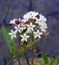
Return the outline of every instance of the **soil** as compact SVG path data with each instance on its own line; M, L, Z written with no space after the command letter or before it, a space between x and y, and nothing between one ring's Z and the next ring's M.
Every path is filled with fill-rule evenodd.
M45 65L42 59L43 58L35 58L34 61L34 65ZM25 61L22 57L21 59L21 65L27 65L26 60ZM16 59L14 65L18 65L18 61ZM31 65L31 58L29 62L30 64ZM50 61L50 58L49 59Z

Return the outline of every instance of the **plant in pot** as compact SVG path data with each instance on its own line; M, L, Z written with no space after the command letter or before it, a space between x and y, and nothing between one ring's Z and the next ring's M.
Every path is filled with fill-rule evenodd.
M42 16L44 15L37 13L39 12L31 11L23 15L23 19L19 18L20 19L16 19L16 18L10 21L10 23L13 28L10 30L10 27L8 27L4 26L6 25L2 26L2 32L7 45L8 51L10 56L10 60L7 64L6 61L6 57L4 57L4 64L7 65L11 65L11 64L14 60L15 58L17 62L16 61L16 65L25 65L23 64L28 65L56 65L57 59L55 58L53 58L49 60L49 59L45 53L43 52L38 52L41 54L42 58L35 58L35 53L36 55L35 51L34 44L37 44L38 41L43 38L46 38L48 34L47 30L48 26L47 28L47 22L46 24L47 20L45 17L46 16ZM32 56L29 60L27 50L29 49L33 52L29 54L32 54ZM25 60L23 55L21 58L21 56L22 52L25 56ZM17 43L16 41L17 45L16 46L15 42L15 38L17 39ZM43 63L41 63L42 60ZM26 58L26 63L25 61Z

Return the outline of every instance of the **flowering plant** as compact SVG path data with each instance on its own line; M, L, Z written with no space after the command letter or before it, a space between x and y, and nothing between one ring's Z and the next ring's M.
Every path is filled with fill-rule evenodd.
M9 51L10 54L12 59L16 57L17 55L18 57L18 59L19 65L20 65L20 56L19 55L22 53L24 53L26 57L27 64L30 65L28 59L26 52L27 49L30 48L31 48L32 52L32 65L34 64L34 44L38 42L41 38L46 38L48 33L47 30L48 26L47 28L47 21L46 17L41 14L38 14L40 13L33 11L31 11L23 15L23 19L19 18L19 19L14 18L14 19L10 21L10 23L13 27L13 31L11 28L11 30L5 27L3 27L2 26L2 31L5 33L3 33L5 37L4 37L7 43ZM15 46L14 42L15 44L14 39L17 38L18 40L18 46L16 49L16 44ZM48 64L48 60L45 61L47 61L46 64ZM5 32L4 28L7 30ZM44 57L44 54L43 55Z
M20 39L22 43L24 44L24 41L26 41L26 42L30 40L34 41L32 39L33 38L34 40L38 40L38 39L42 38L42 35L47 33L47 23L46 22L47 22L47 19L42 14L39 14L38 12L35 12L35 11L34 12L33 11L31 11L22 16L24 15L22 20L19 18L19 19L14 19L10 21L10 24L12 24L14 27L15 30L13 31L12 29L11 32L8 34L11 35L11 39L13 39L13 38L17 38L17 33L19 33L19 36L22 38ZM31 38L31 37L33 37Z

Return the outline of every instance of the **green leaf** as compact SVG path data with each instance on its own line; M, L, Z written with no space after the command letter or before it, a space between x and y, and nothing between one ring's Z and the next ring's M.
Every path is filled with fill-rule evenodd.
M32 45L34 43L31 41L32 40L28 41L28 45Z
M56 65L57 63L57 59L55 58L53 58L50 63L49 65Z
M4 26L2 26L2 33L7 46L10 56L13 57L14 53L15 44L15 40L13 39L12 41L11 38L8 33L10 32L10 29L8 27Z
M24 34L27 30L28 29L24 29L21 33L22 34Z
M22 42L26 45L28 44L28 41L26 41Z
M26 48L21 46L18 50L17 55L21 55L20 54L25 52L26 50Z
M28 40L30 41L24 41L23 43L26 45L32 45L33 44L32 40Z
M49 63L48 57L43 51L41 54L43 60L45 64L46 65Z
M27 44L28 45L37 44L39 40L33 40L35 41L29 40Z

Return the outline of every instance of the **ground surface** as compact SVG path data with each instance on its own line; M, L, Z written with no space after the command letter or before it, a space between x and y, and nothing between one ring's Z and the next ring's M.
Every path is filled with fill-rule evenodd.
M37 11L41 13L47 17L48 21L47 24L48 22L48 28L49 26L48 30L50 33L49 37L45 40L44 39L44 43L42 42L41 41L39 45L41 49L41 50L45 51L48 55L52 56L56 56L59 55L59 0L32 0L32 10L33 10ZM7 21L8 23L11 19L16 18L22 17L24 13L26 13L29 9L29 0L0 0L0 24L4 23L2 22L4 17L5 17L5 8L7 5L10 9L10 12L7 19ZM2 51L1 50L0 57L0 65L3 65L3 55L6 55L7 59L9 59L6 47L5 42L3 39L2 35L0 35L0 47ZM1 28L1 24L0 26ZM53 35L54 34L56 35Z

